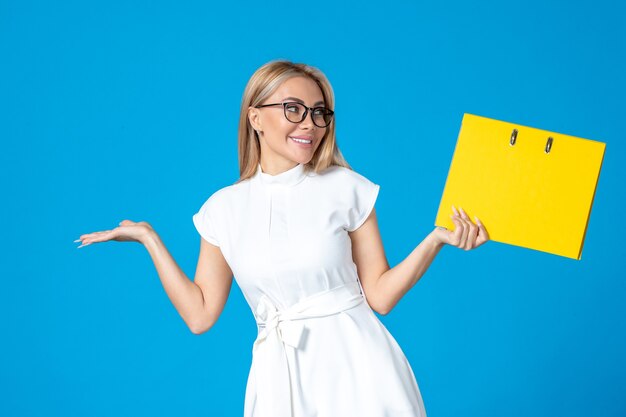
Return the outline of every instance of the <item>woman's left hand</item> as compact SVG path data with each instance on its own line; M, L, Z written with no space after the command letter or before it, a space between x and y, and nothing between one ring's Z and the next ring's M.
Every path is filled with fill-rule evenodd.
M480 246L489 240L489 236L487 231L484 226L476 216L476 224L474 224L462 208L460 208L460 214L453 205L454 215L450 215L455 226L455 231L450 231L443 228L436 228L433 232L435 238L441 243L448 244L466 250L470 250Z

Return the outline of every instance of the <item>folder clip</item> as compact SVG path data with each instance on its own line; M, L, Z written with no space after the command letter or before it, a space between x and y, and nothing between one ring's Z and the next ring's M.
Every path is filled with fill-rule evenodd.
M518 131L517 129L513 129L511 135L510 140L510 144L511 146L515 145L517 139ZM553 137L548 137L545 148L545 152L546 154L550 153L553 141Z
M517 129L513 129L510 140L510 144L511 146L515 145L518 132L518 130Z
M551 137L549 137L547 141L545 149L545 153L549 154L552 146L553 138Z

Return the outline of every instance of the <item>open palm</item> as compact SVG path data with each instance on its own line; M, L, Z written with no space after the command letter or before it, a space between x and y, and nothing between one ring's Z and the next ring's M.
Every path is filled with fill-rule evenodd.
M123 220L115 229L100 231L81 235L75 242L81 241L82 243L78 248L89 245L92 243L103 242L111 240L118 241L131 241L143 243L143 239L147 236L152 229L151 225L146 222L135 222L128 220Z

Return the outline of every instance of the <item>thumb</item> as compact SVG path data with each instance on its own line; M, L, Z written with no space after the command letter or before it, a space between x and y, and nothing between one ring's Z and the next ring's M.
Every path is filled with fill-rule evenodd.
M124 220L119 223L120 226L124 226L129 225L135 223L129 220Z

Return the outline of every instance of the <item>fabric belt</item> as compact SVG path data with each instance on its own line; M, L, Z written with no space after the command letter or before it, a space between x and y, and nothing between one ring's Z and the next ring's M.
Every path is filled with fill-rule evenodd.
M278 310L266 295L261 296L256 311L255 316L259 329L259 333L253 345L253 355L257 394L256 405L261 409L261 417L289 417L293 416L292 403L292 389L289 370L289 364L286 349L296 349L301 348L302 336L305 326L303 320L334 315L355 307L365 300L361 290L359 280L310 296L283 310Z

